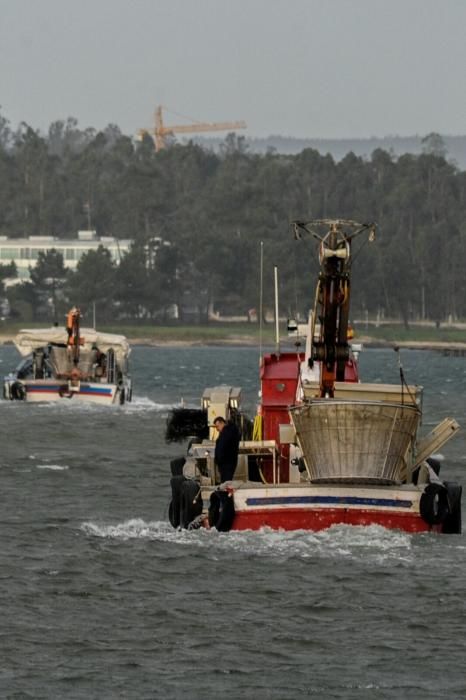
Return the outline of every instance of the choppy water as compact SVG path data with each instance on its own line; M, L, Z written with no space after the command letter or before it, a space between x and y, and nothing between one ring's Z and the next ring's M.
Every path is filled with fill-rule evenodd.
M0 698L172 699L265 698L417 699L466 699L465 622L466 541L463 536L410 535L380 528L339 527L320 533L278 533L270 531L221 534L211 531L176 532L166 523L169 494L169 459L180 454L180 447L166 445L163 439L167 409L183 400L197 406L203 387L224 383L243 387L246 405L253 409L257 388L258 353L253 349L135 348L132 356L135 402L122 407L59 406L0 402L2 441L0 466L1 530ZM448 414L466 426L466 360L422 352L404 352L403 359L407 380L425 385L425 431ZM367 380L397 380L396 355L391 351L365 351L360 366ZM442 449L444 474L466 483L466 435L464 431ZM0 374L17 364L13 347L1 347Z

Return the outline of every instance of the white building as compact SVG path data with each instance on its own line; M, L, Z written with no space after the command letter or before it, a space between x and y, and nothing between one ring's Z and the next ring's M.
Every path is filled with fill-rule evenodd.
M62 239L52 236L30 236L26 238L10 238L6 236L0 236L0 264L15 262L17 268L19 281L25 281L29 279L29 268L35 266L40 252L45 253L53 249L62 254L65 268L75 270L81 257L90 251L95 251L101 246L109 250L113 260L118 264L124 254L128 252L133 241L129 239L117 239L113 237L97 237L96 231L78 231L78 239Z

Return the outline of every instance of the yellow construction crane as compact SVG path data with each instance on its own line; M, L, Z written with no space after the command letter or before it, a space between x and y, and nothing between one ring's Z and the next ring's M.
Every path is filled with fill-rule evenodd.
M168 126L164 124L162 113L163 106L159 105L155 111L154 129L140 129L137 134L137 139L142 140L145 135L149 135L154 139L155 148L157 152L166 147L166 137L179 133L195 133L226 130L233 130L246 128L246 124L244 121L226 122L215 122L211 123L205 122L197 122L193 124Z

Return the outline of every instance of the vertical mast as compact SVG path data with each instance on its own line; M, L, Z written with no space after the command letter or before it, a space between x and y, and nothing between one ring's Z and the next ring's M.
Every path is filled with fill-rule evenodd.
M278 267L274 265L274 278L275 300L275 331L276 347L277 355L281 354L280 353L280 349L279 326L279 322L278 299Z
M262 362L262 344L263 336L262 338L263 328L263 254L264 244L261 240L260 247L260 288L259 311L259 338L260 362Z

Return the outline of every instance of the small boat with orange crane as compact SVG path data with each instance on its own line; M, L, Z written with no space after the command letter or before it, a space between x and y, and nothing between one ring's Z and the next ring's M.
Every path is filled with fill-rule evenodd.
M459 428L455 420L447 417L426 436L420 437L422 387L406 383L400 362L400 383L393 384L360 382L356 346L348 339L353 239L364 234L372 241L377 226L344 220L293 221L292 226L296 239L308 235L318 240L320 269L314 306L307 329L305 351L281 352L277 332L277 351L262 356L260 371L260 407L252 424L241 411L241 388L223 386L204 390L200 410L176 409L167 424L167 439L194 433L187 456L172 461L170 521L174 527L192 528L202 524L223 531L268 528L288 530L318 530L341 524L361 526L377 525L409 532L434 531L444 533L461 533L461 485L439 478L440 463L432 456ZM231 481L221 483L214 459L216 434L214 420L219 415L237 424L242 432L236 470Z
M13 341L23 359L16 369L4 378L3 394L5 399L32 402L69 401L83 401L107 405L124 403L132 399L132 389L128 365L130 350L128 342L124 336L99 332L92 328L81 328L81 312L79 308L73 307L66 316L66 326L62 328L55 326L45 329L21 330Z

